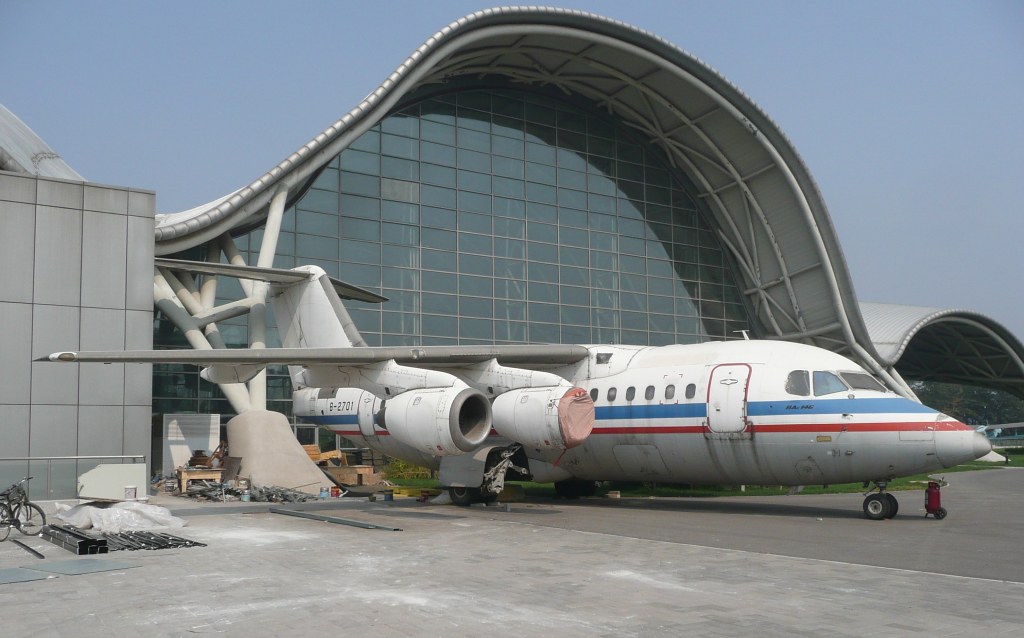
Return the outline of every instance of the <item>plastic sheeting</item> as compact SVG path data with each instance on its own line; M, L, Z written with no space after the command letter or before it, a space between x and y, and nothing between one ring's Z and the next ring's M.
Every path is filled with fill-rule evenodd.
M91 503L80 504L57 514L57 518L80 529L91 529L98 532L117 533L126 530L145 530L157 528L180 528L187 525L186 521L171 514L168 508L136 502L121 502L104 506Z

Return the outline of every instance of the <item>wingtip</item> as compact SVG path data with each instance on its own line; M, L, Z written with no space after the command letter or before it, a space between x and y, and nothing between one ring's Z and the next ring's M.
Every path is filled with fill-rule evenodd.
M74 362L78 361L78 354L75 352L56 352L42 358L36 359L36 361L70 362Z

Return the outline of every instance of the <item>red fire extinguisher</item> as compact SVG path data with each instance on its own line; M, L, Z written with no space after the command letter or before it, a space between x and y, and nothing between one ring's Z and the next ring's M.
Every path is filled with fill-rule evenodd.
M935 481L929 481L928 485L925 492L925 500L926 518L930 513L938 520L944 519L947 513L941 505L941 499L940 484Z

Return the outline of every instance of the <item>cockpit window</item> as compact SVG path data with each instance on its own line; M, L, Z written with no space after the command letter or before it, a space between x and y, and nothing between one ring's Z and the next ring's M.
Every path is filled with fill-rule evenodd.
M786 392L793 395L802 396L808 396L810 393L810 381L808 371L804 370L794 370L788 374L786 385Z
M835 374L831 372L821 371L814 371L813 375L814 389L814 396L820 396L846 391L849 389L843 381Z
M840 372L839 375L852 389L860 389L877 391L881 392L885 392L886 388L875 378L867 373L851 372Z

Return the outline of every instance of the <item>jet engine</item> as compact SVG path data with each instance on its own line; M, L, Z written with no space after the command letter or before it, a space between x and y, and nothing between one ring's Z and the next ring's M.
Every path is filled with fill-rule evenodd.
M385 401L378 421L395 439L420 451L436 456L457 455L472 451L484 441L490 433L492 418L491 406L484 394L477 390L464 386L409 390Z
M579 387L550 386L510 390L498 396L493 402L494 428L501 436L535 449L569 449L580 444L591 434L595 421L595 411L593 401L586 391Z

